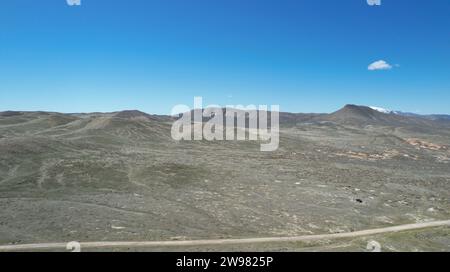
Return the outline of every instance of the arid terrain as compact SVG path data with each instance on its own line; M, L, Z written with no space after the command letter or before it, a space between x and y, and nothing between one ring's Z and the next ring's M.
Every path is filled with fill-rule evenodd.
M172 117L150 115L137 111L127 111L112 113L67 114L43 112L0 112L0 245L81 241L165 241L296 236L339 233L450 219L450 121L446 118L434 118L381 113L366 107L349 105L332 114L303 114L281 113L280 148L274 152L261 152L259 142L239 141L210 142L206 141L174 141L171 136ZM450 227L434 228L330 241L230 246L174 248L180 250L366 251L367 240L376 240L388 251L450 251Z

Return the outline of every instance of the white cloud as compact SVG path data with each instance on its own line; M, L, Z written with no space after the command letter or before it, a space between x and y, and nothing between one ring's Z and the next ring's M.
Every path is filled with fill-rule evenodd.
M381 4L381 0L367 0L367 4L371 6L380 6Z
M368 70L372 71L381 70L390 70L394 67L388 63L387 62L383 60L379 60L369 65Z

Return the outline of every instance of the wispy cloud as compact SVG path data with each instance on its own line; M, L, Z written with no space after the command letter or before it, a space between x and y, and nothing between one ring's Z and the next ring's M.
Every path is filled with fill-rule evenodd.
M390 70L394 67L392 65L383 60L380 60L373 63L368 66L368 70L372 71L381 70Z

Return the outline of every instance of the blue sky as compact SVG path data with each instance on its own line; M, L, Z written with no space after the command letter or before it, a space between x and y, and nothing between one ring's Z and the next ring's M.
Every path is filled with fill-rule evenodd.
M67 6L66 0L7 0L0 3L0 110L39 110L67 112L113 111L127 109L138 109L150 113L167 114L177 104L193 105L193 96L203 96L206 104L279 104L282 111L299 112L331 112L348 103L379 106L391 109L422 113L450 113L450 0L382 0L382 5L377 7L368 6L365 0L96 0L83 0L80 7ZM383 59L393 67L389 70L368 71L369 64Z

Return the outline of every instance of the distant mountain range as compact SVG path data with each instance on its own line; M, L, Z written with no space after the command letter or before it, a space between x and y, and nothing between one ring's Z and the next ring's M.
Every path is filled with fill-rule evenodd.
M380 126L405 127L412 127L425 129L428 128L438 128L443 126L448 127L450 126L450 115L421 115L396 111L390 111L382 108L354 105L349 104L337 111L330 114L306 114L300 113L296 114L290 113L280 113L281 124L289 124L309 122L309 123L326 122L330 122L342 125L359 126L365 126L369 125Z
M371 106L370 108L374 110L378 111L382 113L391 114L395 114L404 116L415 117L419 117L428 119L433 120L450 120L450 115L440 114L420 115L422 114L413 113L398 111L390 110L379 107L375 107Z
M435 128L443 126L450 127L450 115L422 115L389 110L378 107L373 107L349 104L337 111L329 114L303 113L296 113L280 112L280 125L293 125L309 123L333 123L342 125L361 126L373 125L378 126L407 127L417 127L424 128L431 127ZM81 118L104 117L122 119L144 119L158 122L169 122L175 120L175 117L164 115L152 115L136 110L125 110L125 111L106 113L82 113L64 114L44 112L33 112L40 115L56 114L61 117L65 115L64 120L68 118L71 122L73 118ZM32 113L30 112L6 111L0 113L0 117L15 117Z

